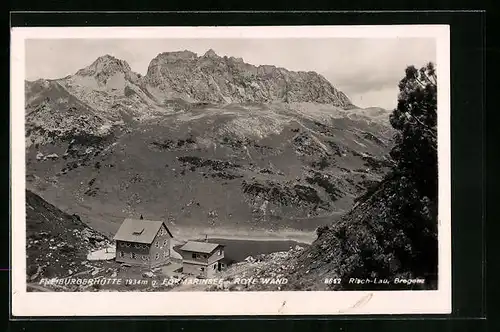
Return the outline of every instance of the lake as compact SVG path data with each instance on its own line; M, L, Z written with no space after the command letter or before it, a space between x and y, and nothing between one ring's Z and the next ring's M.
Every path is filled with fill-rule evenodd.
M298 245L305 248L309 246L308 244L298 242L289 240L259 240L240 240L216 238L209 238L208 242L225 245L225 261L227 265L242 261L249 256L253 256L254 257L260 254L267 254L275 252L287 251ZM177 251L180 246L173 248ZM198 241L204 241L204 239L199 239Z

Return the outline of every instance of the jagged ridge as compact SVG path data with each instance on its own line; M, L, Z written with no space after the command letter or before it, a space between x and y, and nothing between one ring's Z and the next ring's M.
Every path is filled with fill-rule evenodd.
M213 50L208 50L201 58L191 51L169 52L161 53L151 61L146 75L143 80L149 91L160 99L167 99L177 97L194 101L221 103L266 102L278 101L291 102L313 102L329 104L345 108L355 107L345 94L337 90L322 76L314 72L295 72L269 65L255 66L244 62L239 58L218 56Z
M79 70L73 75L54 80L40 80L33 82L26 82L27 102L34 104L41 96L46 97L46 90L52 90L49 97L57 102L71 98L78 100L81 108L98 110L96 115L115 123L120 123L129 118L145 120L173 112L171 102L228 104L235 103L310 102L326 104L346 109L355 108L345 94L335 88L322 76L314 72L295 72L269 65L254 66L246 63L240 58L218 56L214 51L210 50L200 58L194 52L186 51L161 53L150 62L147 73L144 77L132 71L130 65L125 61L110 55L101 56L88 66Z

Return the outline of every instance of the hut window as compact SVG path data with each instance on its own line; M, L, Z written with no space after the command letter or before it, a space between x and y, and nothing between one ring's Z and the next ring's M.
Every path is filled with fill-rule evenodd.
M124 257L124 252L122 251L120 251L119 254L120 257Z
M167 238L166 240L165 238L163 245L166 246L167 246L168 242Z
M142 260L146 261L147 259L148 261L148 256L147 255L143 255L142 258Z
M159 248L160 245L158 240L155 244L155 247L158 248Z
M166 258L168 257L168 253L166 250L163 255L165 259Z
M222 255L222 251L220 248L218 251L218 255Z
M137 257L136 253L131 253L131 257L132 259L136 259Z
M201 266L200 271L203 271L201 272L205 271L204 267L202 267Z
M127 242L125 244L126 247L130 247L131 245L131 243Z
M192 253L192 258L194 259L198 258L197 257L196 253Z
M156 253L155 258L157 260L159 260L160 254L158 253Z

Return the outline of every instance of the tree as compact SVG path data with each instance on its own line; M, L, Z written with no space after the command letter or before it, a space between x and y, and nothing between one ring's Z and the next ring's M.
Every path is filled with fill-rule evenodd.
M434 63L430 63L418 70L413 66L407 67L404 76L399 85L398 105L391 115L390 120L391 124L396 131L395 138L395 145L390 153L396 164L393 171L399 175L398 186L394 190L398 193L397 197L390 202L389 207L392 215L397 217L396 228L401 230L406 237L411 249L395 248L396 253L406 269L415 273L427 273L435 276L437 272L437 216L438 182L437 127L437 78Z
M391 156L396 163L396 168L416 180L420 192L432 200L436 199L437 193L437 77L434 63L430 63L418 70L413 65L406 68L405 75L399 84L398 106L390 116L390 123L396 131L395 137L395 145L391 152Z
M326 272L344 279L373 277L384 278L423 278L427 281L422 285L414 285L420 289L436 289L438 269L437 214L437 79L434 64L430 63L418 71L414 66L409 66L399 84L398 106L391 115L390 121L395 130L395 145L391 152L394 163L392 170L379 182L369 187L366 192L356 200L356 205L338 221L327 227L319 227L317 231L318 239L300 258L304 264L299 266L288 285L305 284L304 280L311 279L304 275L316 269L318 274ZM334 289L388 289L385 285L373 285L343 284L330 286ZM407 285L402 284L396 287L408 289Z

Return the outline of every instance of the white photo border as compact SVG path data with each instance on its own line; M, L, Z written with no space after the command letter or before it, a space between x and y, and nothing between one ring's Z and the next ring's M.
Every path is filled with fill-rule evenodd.
M448 25L365 25L361 26L299 26L217 27L17 27L11 29L11 103L10 107L11 125L11 264L11 307L13 316L133 316L282 315L437 314L451 314L451 171L450 148L450 29ZM431 291L340 291L214 292L67 292L27 292L26 283L25 163L24 99L25 61L25 39L56 39L60 38L73 39L81 38L104 39L245 38L430 38L436 39L438 91L438 168L439 175L438 226L439 265L438 270L438 289Z

